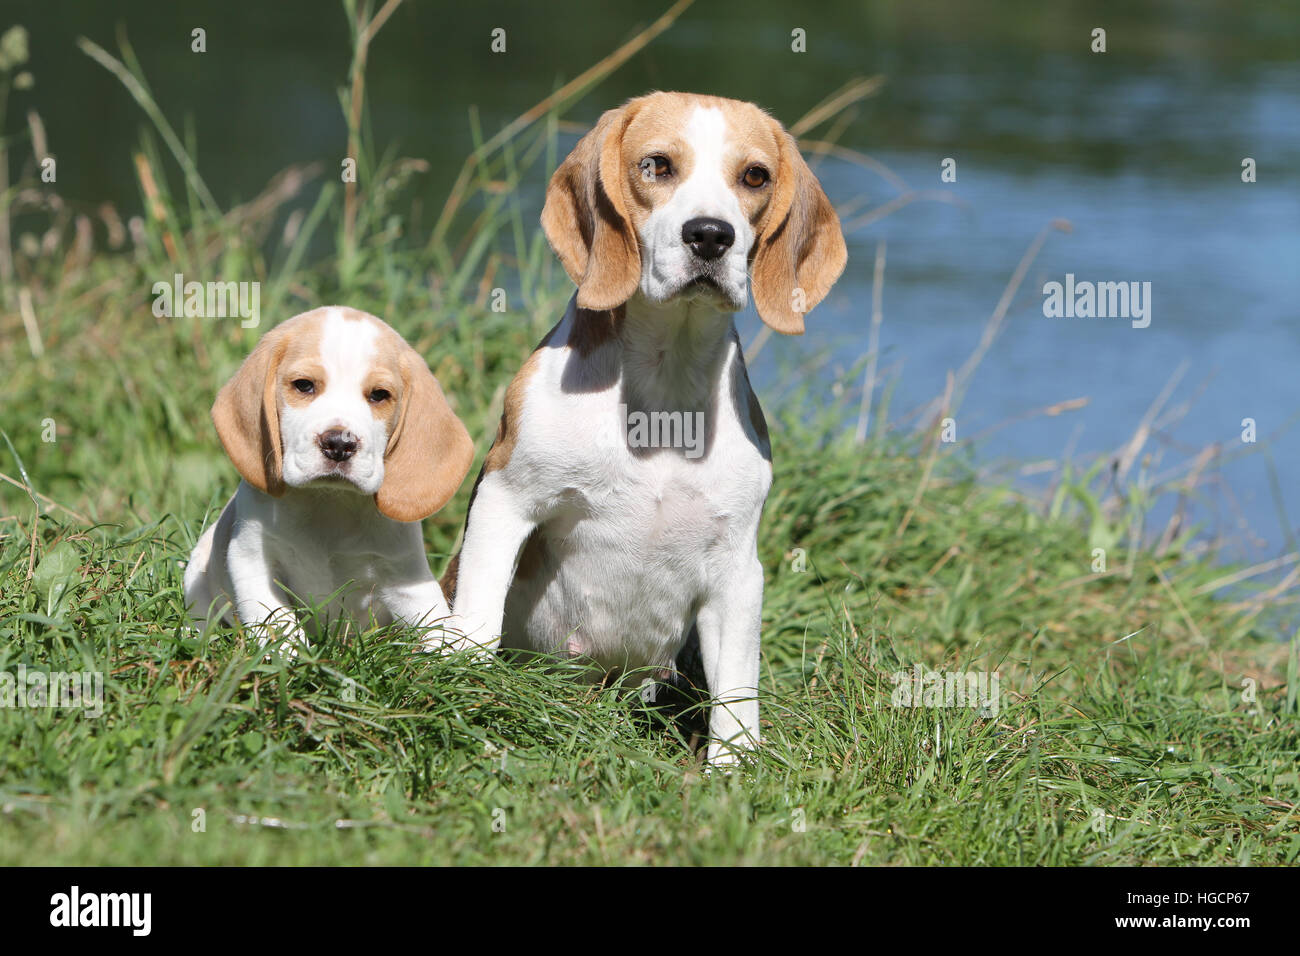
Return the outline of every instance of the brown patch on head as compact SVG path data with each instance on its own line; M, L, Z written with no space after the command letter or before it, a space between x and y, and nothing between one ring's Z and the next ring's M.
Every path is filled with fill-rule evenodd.
M754 104L731 100L719 100L716 106L723 112L728 128L727 171L731 176L732 189L756 233L771 203L775 190L774 182L780 171L781 145L779 134L782 126Z
M291 318L276 328L272 334L281 333L284 337L281 361L277 373L276 394L278 407L305 407L325 392L328 387L320 352L322 328L328 309L317 309ZM294 383L310 383L310 391L302 391Z
M277 497L284 493L283 460L280 430L280 402L290 400L284 389L294 391L291 384L297 372L285 379L281 371L291 368L285 362L313 361L315 374L320 373L319 356L320 325L324 310L316 310L291 318L264 335L230 380L220 390L211 412L218 435L227 454L244 480L257 489ZM295 404L311 402L312 396L296 393Z
M440 386L423 357L382 321L362 313L365 319L381 327L375 361L366 377L364 390L373 415L389 423L383 483L374 498L380 511L391 519L404 522L419 521L442 508L462 484L474 457L474 446L466 428L448 404Z
M626 126L620 145L620 165L625 187L631 198L629 205L633 226L638 233L656 207L668 201L678 184L688 178L694 170L696 158L692 146L684 135L685 126L699 98L686 94L656 92L631 101L628 105L637 107ZM655 157L663 157L667 162L668 172L662 176L653 175Z
M625 128L622 144L623 164L632 201L630 207L634 227L639 230L656 207L668 201L676 187L694 174L697 156L686 130L697 110L718 110L727 128L721 174L752 226L757 226L768 206L773 190L771 181L780 161L779 126L763 111L752 103L719 97L675 92L656 92L631 102L639 106ZM645 172L654 156L666 158L670 171L665 177L648 176ZM750 170L755 172L754 186L745 180Z
M586 309L608 309L623 303L634 293L640 278L639 246L629 217L626 178L620 169L622 133L636 101L624 107L606 112L554 173L548 186L541 221L546 236L568 274L578 286L578 305Z
M389 451L397 427L405 396L408 363L423 363L422 357L392 328L374 316L352 310L344 310L346 319L357 318L377 326L380 333L375 342L375 357L363 381L362 392L369 404L372 416L378 421L384 422L389 439Z
M783 334L803 334L803 316L824 298L847 264L847 249L834 208L801 155L796 142L775 120L770 120L780 144L780 161L773 178L774 193L758 229L753 252L752 282L755 305L762 321Z

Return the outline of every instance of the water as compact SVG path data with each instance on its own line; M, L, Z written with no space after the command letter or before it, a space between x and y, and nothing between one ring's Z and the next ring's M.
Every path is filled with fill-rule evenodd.
M1169 468L1212 441L1240 451L1241 421L1252 417L1269 448L1229 463L1194 514L1208 533L1230 539L1230 556L1256 560L1285 551L1300 510L1300 429L1295 370L1300 360L1300 75L1300 13L1288 4L1106 2L1057 11L1053 5L941 2L789 4L716 0L695 5L677 25L570 112L584 123L624 98L654 88L689 89L756 100L788 123L854 75L885 74L882 91L857 108L840 141L884 162L915 189L948 189L961 203L918 202L849 235L850 268L802 339L769 342L752 372L760 391L772 386L791 358L824 355L827 381L865 353L876 242L887 241L881 367L901 374L892 409L899 414L942 392L946 373L966 361L1019 258L1048 220L1067 218L1074 231L1050 235L1013 304L1003 331L974 376L957 420L961 439L1054 402L1087 396L1087 407L1055 417L1035 416L994 431L978 444L979 460L1024 462L1109 451L1125 443L1172 374L1186 366L1170 405L1195 398L1188 415L1148 444ZM264 6L143 1L126 7L8 1L5 12L31 29L36 90L11 100L11 128L31 105L40 110L59 161L60 192L86 208L108 199L130 214L141 206L129 159L145 120L122 88L74 47L81 34L116 52L115 29L124 28L168 116L197 130L200 167L220 202L248 199L285 165L319 159L336 169L346 140L337 96L350 60L342 10L314 0L288 0ZM419 198L438 209L471 143L467 108L475 104L489 133L616 47L668 4L620 8L601 3L467 5L409 1L394 16L372 50L367 89L375 139L431 163ZM1124 319L1045 319L1041 287L1071 272L1078 280L1151 282L1151 327L1136 330ZM878 175L830 158L818 170L833 200L886 202L896 191ZM190 53L190 30L208 29L208 53ZM1090 30L1107 28L1108 53L1090 53ZM489 52L490 31L507 29L507 55ZM808 53L790 52L790 30L806 30ZM957 182L940 183L940 162L957 159ZM1257 160L1258 182L1241 183L1241 160ZM752 312L740 321L746 339L759 329Z

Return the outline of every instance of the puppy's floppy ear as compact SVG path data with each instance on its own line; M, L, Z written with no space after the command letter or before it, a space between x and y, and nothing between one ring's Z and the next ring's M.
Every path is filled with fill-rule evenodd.
M281 325L264 336L228 382L220 390L212 408L212 418L223 447L242 478L256 488L277 498L284 493L282 448L276 390L279 365L288 342Z
M387 441L383 482L375 497L379 511L393 520L405 522L419 521L442 508L461 485L473 460L474 447L466 428L448 405L439 384L420 355L407 345L401 353L402 394L397 423Z
M803 316L823 299L844 269L848 252L835 210L800 153L795 139L775 122L780 155L771 202L760 225L752 271L755 306L762 320L776 331L786 334L803 334Z
M623 304L633 295L640 280L640 259L637 239L628 212L627 170L622 167L622 136L638 107L634 102L604 113L595 127L581 139L551 178L541 218L544 233L571 279L578 285L577 306L593 310L608 310Z

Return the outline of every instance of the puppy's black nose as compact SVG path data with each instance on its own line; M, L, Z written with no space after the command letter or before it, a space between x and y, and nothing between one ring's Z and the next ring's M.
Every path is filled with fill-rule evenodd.
M356 451L358 443L352 433L341 429L332 429L318 435L317 442L324 456L332 461L339 462L345 461L352 457Z
M682 225L682 241L690 247L696 256L705 260L714 260L722 256L735 242L735 231L729 223L716 218L698 217L689 220Z

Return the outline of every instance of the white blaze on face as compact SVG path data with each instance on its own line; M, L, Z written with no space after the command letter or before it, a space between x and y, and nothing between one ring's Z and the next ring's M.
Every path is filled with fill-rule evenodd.
M366 494L376 493L383 482L383 458L388 436L386 423L376 418L366 396L365 387L377 352L376 345L379 329L370 322L345 318L337 312L330 312L321 324L319 347L323 378L317 385L315 398L303 407L284 406L281 410L281 433L284 455L284 477L287 485L300 486L320 477L337 476L345 478ZM348 433L357 443L355 454L344 462L335 462L325 457L319 444L319 436L336 428Z
M642 291L649 300L659 302L672 298L687 284L702 274L714 278L737 311L747 302L747 256L755 235L736 194L728 152L730 135L724 112L714 107L695 107L690 114L680 137L690 157L690 174L676 186L669 200L651 212L639 232L642 255ZM726 254L714 263L703 263L682 240L683 225L690 220L702 217L718 219L730 224L735 233L735 242Z

